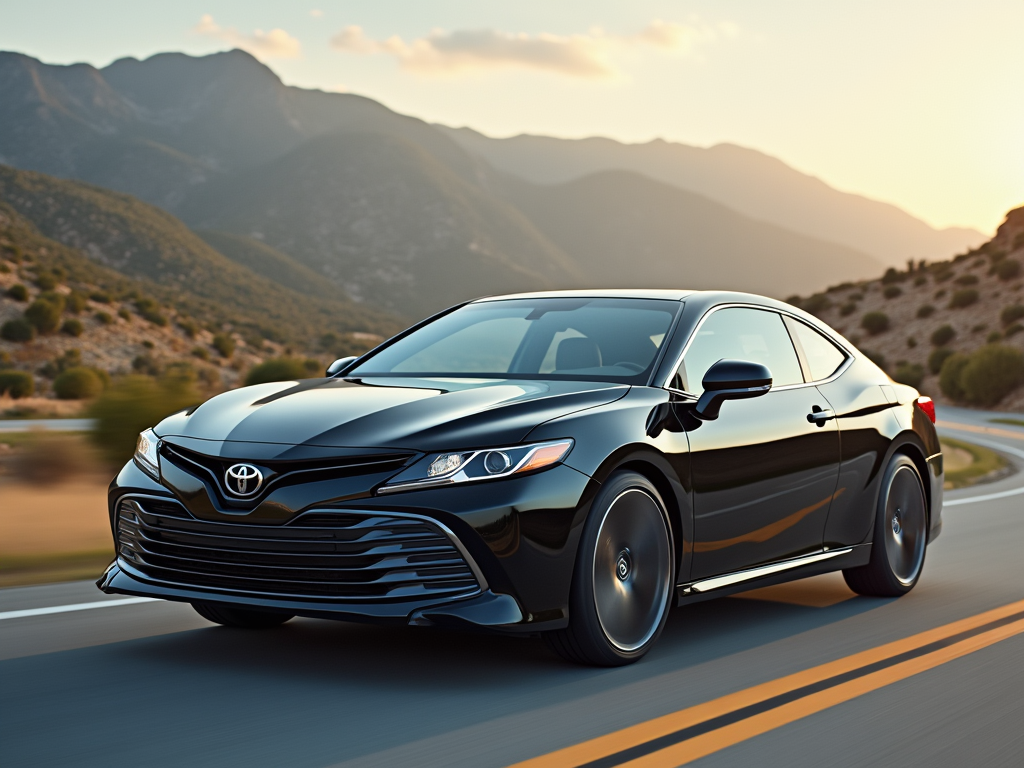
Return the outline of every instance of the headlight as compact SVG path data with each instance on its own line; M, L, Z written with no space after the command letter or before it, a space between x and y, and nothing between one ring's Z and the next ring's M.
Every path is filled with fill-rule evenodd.
M159 462L157 450L159 439L152 429L148 429L139 434L134 457L136 462L148 475L159 481Z
M520 473L542 469L561 462L572 448L574 442L570 439L516 446L512 447L437 454L431 454L404 471L387 484L377 490L381 494L505 477Z

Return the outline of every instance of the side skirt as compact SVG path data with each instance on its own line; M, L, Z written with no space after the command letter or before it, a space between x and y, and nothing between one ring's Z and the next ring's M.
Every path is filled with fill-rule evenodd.
M870 561L871 543L831 550L823 550L803 556L684 584L677 586L677 605L681 605L733 594L821 574L865 565Z

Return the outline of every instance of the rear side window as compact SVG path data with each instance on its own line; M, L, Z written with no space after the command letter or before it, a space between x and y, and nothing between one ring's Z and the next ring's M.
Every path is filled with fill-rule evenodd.
M803 376L796 352L781 316L774 311L740 307L730 307L713 312L700 326L685 355L676 380L690 393L699 394L703 391L702 382L705 373L715 362L726 358L761 363L767 366L772 374L774 387L803 383Z
M809 369L811 382L829 378L842 364L847 357L832 342L819 332L800 321L790 320L788 325L795 338L796 342L802 349L804 357Z

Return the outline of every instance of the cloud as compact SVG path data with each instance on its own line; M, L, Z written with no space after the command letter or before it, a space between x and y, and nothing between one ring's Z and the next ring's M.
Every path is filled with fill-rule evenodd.
M285 30L278 28L273 29L268 32L258 29L249 35L240 32L234 27L225 28L218 25L210 14L204 14L199 23L192 29L194 33L221 40L233 46L247 51L260 59L285 58L298 58L301 54L301 45L297 39L288 34Z
M426 75L443 75L490 69L511 68L543 70L568 76L593 79L611 79L620 76L614 62L615 53L629 49L650 48L666 53L691 54L698 45L712 42L721 35L726 36L725 25L717 29L706 25L674 23L656 20L635 35L611 35L596 27L585 34L562 36L543 33L538 35L516 34L487 29L447 31L435 30L426 36L407 42L398 36L378 40L368 37L360 26L350 26L343 29L331 39L332 48L346 53L364 55L383 54L393 56L404 70Z

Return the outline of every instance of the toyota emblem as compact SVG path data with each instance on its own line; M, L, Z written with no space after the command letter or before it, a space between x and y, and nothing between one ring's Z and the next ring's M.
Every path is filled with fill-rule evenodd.
M263 484L263 476L259 469L250 464L240 463L230 466L225 473L225 485L228 491L234 495L245 497L255 494Z

